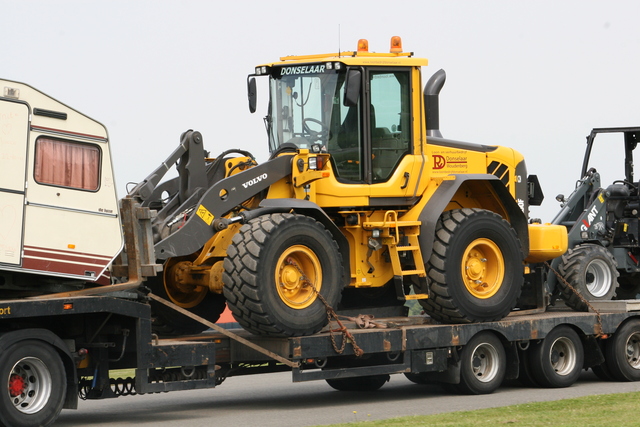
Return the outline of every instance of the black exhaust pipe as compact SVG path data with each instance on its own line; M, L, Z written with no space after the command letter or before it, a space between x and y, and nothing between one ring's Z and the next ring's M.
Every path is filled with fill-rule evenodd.
M439 94L446 80L446 75L445 70L441 69L431 76L431 77L426 84L423 93L424 97L426 122L427 132L427 136L436 137L442 137L439 127Z

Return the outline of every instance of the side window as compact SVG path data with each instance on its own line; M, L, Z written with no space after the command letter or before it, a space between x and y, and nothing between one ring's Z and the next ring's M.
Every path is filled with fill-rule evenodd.
M84 190L95 191L99 188L100 164L100 150L97 146L46 137L40 137L36 140L35 153L35 166L34 177L37 183Z
M411 131L410 97L409 82L409 72L403 71L381 72L371 72L370 77L372 160L373 181L379 182L388 180L401 158L410 151Z

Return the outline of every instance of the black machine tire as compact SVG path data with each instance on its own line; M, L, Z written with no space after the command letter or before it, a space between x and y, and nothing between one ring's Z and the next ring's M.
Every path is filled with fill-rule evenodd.
M606 343L605 348L605 362L609 372L616 381L640 381L640 319L631 319L622 325Z
M555 328L540 342L531 345L529 352L529 361L532 375L541 387L556 388L569 387L579 378L584 362L584 350L578 334L569 326L562 325Z
M381 388L390 379L390 375L386 374L378 375L358 377L331 379L326 379L327 384L333 388L340 391L375 391Z
M467 394L490 394L500 387L505 377L507 364L506 357L506 353L503 345L499 338L492 332L485 331L477 334L464 346L460 354L460 382L457 386L458 391Z
M432 254L428 263L429 291L431 298L420 300L421 305L430 316L437 320L450 323L465 323L500 320L514 308L521 293L524 279L521 269L523 257L521 246L515 232L508 222L495 213L485 210L464 208L448 211L442 214L436 226L436 235Z
M312 218L302 215L277 213L258 217L245 224L233 238L227 250L228 255L224 263L224 294L235 319L247 330L255 334L284 337L310 335L317 332L328 323L327 310L322 300L332 307L336 307L342 290L342 261L337 244L327 229Z
M22 426L27 427L39 425L50 425L57 419L64 403L67 389L67 379L61 358L52 346L44 342L36 340L24 340L11 345L0 353L0 376L5 382L0 400L0 424L7 426Z
M152 325L153 332L160 336L172 336L196 334L209 328L205 325L188 317L165 305L154 300L150 301L153 322ZM206 296L197 305L185 309L213 323L217 321L224 310L226 306L224 295L211 292L207 292ZM162 275L147 279L147 285L152 291L156 295L171 302L171 300L164 285Z
M588 301L598 300L603 301L612 300L618 288L617 278L619 274L616 261L612 254L604 247L593 244L583 244L570 249L562 257L562 261L558 269L561 275L582 297ZM558 280L558 287L561 295L567 306L579 311L588 311L588 306L574 291L561 280Z

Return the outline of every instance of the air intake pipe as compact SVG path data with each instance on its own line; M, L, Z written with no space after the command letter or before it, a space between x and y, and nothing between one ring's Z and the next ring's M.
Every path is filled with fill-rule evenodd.
M446 80L446 75L445 70L441 69L431 76L431 77L426 84L423 92L424 98L426 123L427 131L427 136L436 137L442 137L439 127L439 94Z

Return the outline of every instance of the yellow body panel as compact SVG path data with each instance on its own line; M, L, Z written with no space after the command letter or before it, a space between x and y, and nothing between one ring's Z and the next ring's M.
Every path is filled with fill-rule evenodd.
M529 224L529 230L530 248L529 257L524 261L532 263L547 261L562 255L568 250L568 239L566 227L561 225L544 224Z

